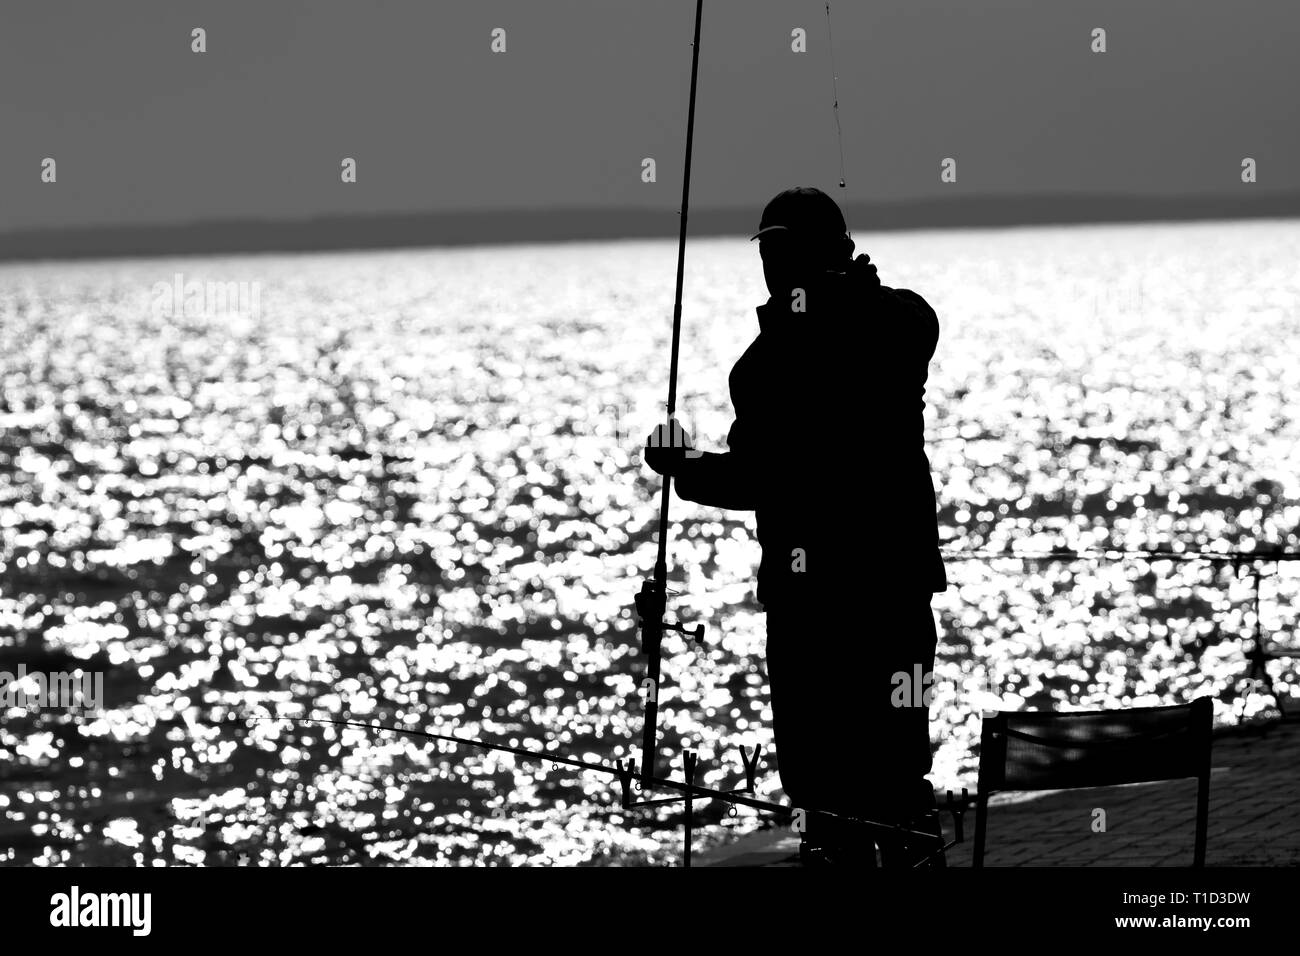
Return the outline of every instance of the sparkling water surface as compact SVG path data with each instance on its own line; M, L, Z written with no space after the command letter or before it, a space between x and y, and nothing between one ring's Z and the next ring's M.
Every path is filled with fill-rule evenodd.
M167 865L664 863L680 858L680 811L623 814L614 781L594 774L390 734L251 718L280 715L344 717L485 738L606 762L639 754L642 661L633 628L632 597L654 562L658 486L636 450L661 413L666 387L675 241L629 241L461 249L0 265L0 672L103 673L103 699L95 711L10 706L0 724L0 862L54 864ZM1300 223L1279 221L856 235L889 284L921 291L941 316L925 415L945 549L1300 549ZM1245 684L1255 616L1251 581L1221 564L1141 560L1057 562L952 558L949 591L933 599L941 636L931 709L938 785L974 785L981 710L1145 706L1213 696L1221 723L1256 714L1274 702ZM679 774L683 747L701 752L700 783L738 786L738 746L771 745L763 624L751 587L758 554L751 516L674 501L671 613L710 626L703 648L670 635L665 644L661 768ZM701 447L720 446L730 421L726 374L757 331L753 308L766 298L756 248L740 238L689 244L679 406ZM837 642L882 639L861 601L890 544L872 537L873 502L807 502L861 544L860 593L824 596L844 609L844 632L808 640L826 662L827 693L855 694L853 676L836 670ZM1295 648L1298 563L1273 563L1262 583L1262 627L1277 646ZM159 296L179 272L183 283L250 283L257 299L165 309ZM697 846L760 824L758 815L703 806ZM1269 670L1294 693L1292 662L1277 660ZM778 776L766 768L759 795L781 800ZM869 450L866 422L844 442Z

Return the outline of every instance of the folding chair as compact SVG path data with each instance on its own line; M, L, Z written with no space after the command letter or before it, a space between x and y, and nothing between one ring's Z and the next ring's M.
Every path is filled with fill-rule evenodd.
M1194 867L1204 866L1208 821L1208 802L1213 704L1207 696L1186 705L1082 712L985 712L982 730L973 867L983 867L988 797L998 790L1072 789L1194 777L1198 779Z

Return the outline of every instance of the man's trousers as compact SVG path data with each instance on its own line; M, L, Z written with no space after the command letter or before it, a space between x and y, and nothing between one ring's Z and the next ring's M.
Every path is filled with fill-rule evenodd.
M846 595L839 606L767 608L767 662L779 775L786 794L795 807L819 809L922 829L922 817L934 808L933 790L925 776L933 765L928 712L937 636L929 591L895 591L865 595ZM825 828L819 833L814 819L806 835L817 842L838 842L841 837ZM890 839L879 839L883 860L899 859L901 851Z

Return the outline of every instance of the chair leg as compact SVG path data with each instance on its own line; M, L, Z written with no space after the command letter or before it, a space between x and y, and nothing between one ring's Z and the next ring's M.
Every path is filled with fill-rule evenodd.
M981 792L977 797L975 830L974 845L972 859L972 867L982 868L985 844L985 838L987 807L987 793Z
M1195 845L1193 866L1197 868L1204 868L1207 846L1209 777L1207 772L1198 778L1197 815Z

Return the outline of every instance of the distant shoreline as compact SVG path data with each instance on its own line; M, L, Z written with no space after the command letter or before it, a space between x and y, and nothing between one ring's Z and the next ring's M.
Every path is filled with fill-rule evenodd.
M675 209L619 208L353 215L336 215L295 221L236 220L129 226L98 226L18 231L0 235L0 261L374 249L672 237L677 235L679 218ZM928 229L997 228L1014 226L1300 218L1300 193L1262 194L1243 184L1239 196L1154 198L1120 195L1061 195L965 197L846 204L846 214L852 228L859 232ZM690 213L689 234L693 237L743 235L755 230L759 208L698 209Z

